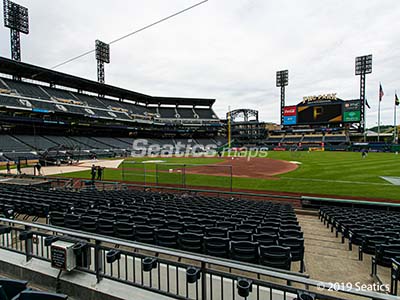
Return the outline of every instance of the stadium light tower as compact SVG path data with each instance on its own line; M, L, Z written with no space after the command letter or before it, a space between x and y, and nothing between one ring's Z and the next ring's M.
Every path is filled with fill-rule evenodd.
M103 42L99 40L96 40L95 43L96 50L97 70L98 82L103 83L105 83L105 76L104 63L110 63L110 45Z
M283 71L278 71L276 74L276 86L281 88L281 125L283 125L284 121L284 116L285 96L285 87L288 86L288 70L281 70Z
M356 57L355 64L355 74L356 76L360 76L360 99L361 113L360 128L360 132L365 132L366 121L365 114L365 110L366 102L365 98L366 82L366 74L368 74L372 73L372 55L366 55L364 56Z
M29 24L28 9L11 1L7 0L3 0L4 18L4 26L10 29L11 47L11 55L12 59L17 61L21 61L21 52L20 37L20 33L29 34Z

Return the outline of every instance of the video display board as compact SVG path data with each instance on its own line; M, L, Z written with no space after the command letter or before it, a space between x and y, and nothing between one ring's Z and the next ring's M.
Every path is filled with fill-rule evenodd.
M347 101L331 99L315 99L312 101L304 101L297 105L284 107L283 116L283 125L307 125L320 124L343 123L357 123L361 121L361 104L359 100L349 100Z
M355 123L361 121L361 104L359 100L353 100L349 101L346 101L343 106L343 122Z
M297 124L313 124L334 123L340 123L343 121L342 112L342 103L337 103L335 104L325 104L307 105L297 106Z

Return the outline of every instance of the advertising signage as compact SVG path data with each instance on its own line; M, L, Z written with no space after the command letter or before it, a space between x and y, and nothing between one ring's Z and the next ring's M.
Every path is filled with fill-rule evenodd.
M361 105L359 100L354 100L350 101L347 101L343 106L343 121L346 122L353 123L360 122L361 120Z
M286 106L288 107L284 107L284 116L296 116L297 111L297 107L295 106Z

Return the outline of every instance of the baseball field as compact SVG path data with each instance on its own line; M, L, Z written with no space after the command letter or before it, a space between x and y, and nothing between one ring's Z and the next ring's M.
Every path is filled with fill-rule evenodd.
M118 168L104 170L104 180L114 180L132 182L158 183L175 185L180 183L182 176L179 165L187 164L185 173L186 183L191 186L225 188L231 183L234 190L288 192L319 195L331 195L347 197L363 197L377 199L398 199L400 192L400 186L392 183L381 177L388 177L393 178L395 183L396 177L400 177L400 156L393 153L369 153L367 157L363 159L360 153L346 152L269 152L267 158L233 158L229 157L213 158L163 158L151 158L147 157L126 159ZM61 176L76 178L90 178L90 172L86 170L70 173L66 173ZM230 176L230 165L232 170L232 176Z

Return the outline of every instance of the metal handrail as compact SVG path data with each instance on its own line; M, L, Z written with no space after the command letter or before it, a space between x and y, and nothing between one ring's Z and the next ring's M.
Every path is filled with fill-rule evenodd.
M385 202L369 201L356 200L346 199L332 198L320 197L302 196L301 195L300 200L307 200L316 201L327 202L346 203L355 204L359 205L360 204L364 205L379 206L400 207L400 203Z
M89 234L79 231L68 229L68 230L58 227L9 219L0 217L0 222L11 223L32 228L32 227L43 230L66 235L71 235L83 239L91 239L100 242L108 243L151 252L193 260L203 263L213 264L229 268L248 272L284 280L290 282L294 282L322 289L320 288L329 289L333 283L319 281L312 279L310 279L297 273L289 272L276 271L272 269L245 263L234 262L230 260L217 258L199 254L193 254L188 252L177 250L172 250L154 245L148 245L140 243L128 241L116 238L112 238L96 234ZM353 288L349 289L343 289L340 287L334 291L377 300L398 300L398 297L371 291L361 291Z

